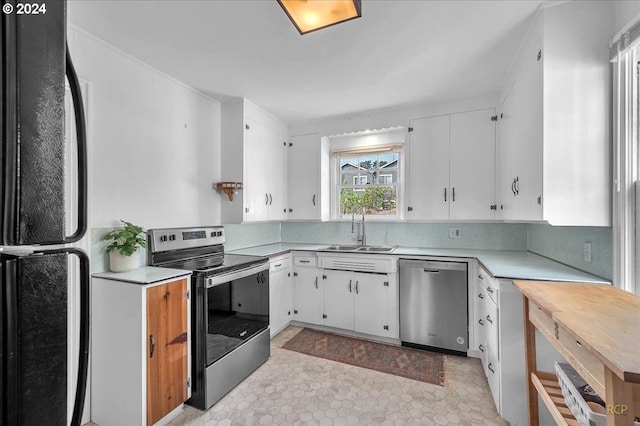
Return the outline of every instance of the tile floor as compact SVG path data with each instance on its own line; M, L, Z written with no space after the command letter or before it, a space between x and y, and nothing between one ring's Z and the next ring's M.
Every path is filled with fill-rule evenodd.
M203 411L187 406L182 414L172 421L171 425L211 426L216 425L422 425L506 425L497 413L479 359L446 356L445 387L438 386L314 357L282 349L282 345L299 331L300 327L289 326L272 339L270 359L208 411Z

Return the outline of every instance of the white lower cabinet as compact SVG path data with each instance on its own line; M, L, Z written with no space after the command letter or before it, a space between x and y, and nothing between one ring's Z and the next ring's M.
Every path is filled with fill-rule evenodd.
M270 335L273 336L286 327L293 318L292 297L291 257L288 253L287 255L275 257L270 259L269 288Z
M350 330L360 333L397 339L399 337L397 291L397 274L389 274L369 273L322 269L324 298L322 324L326 326Z
M305 323L319 325L321 321L322 291L320 289L319 271L316 267L316 258L315 253L293 253L293 320Z

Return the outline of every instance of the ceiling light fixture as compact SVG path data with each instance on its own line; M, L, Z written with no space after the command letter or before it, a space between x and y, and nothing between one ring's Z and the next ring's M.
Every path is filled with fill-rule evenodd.
M343 22L357 18L361 16L361 0L277 0L278 2L301 35Z

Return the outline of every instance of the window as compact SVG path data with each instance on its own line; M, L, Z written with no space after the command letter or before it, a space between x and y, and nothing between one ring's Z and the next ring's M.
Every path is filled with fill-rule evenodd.
M640 252L640 148L638 123L640 119L640 77L639 73L640 63L640 22L632 26L627 34L614 43L613 66L613 84L614 106L613 116L614 132L614 165L613 230L613 273L614 284L625 290L640 294L640 261L636 258Z
M366 215L383 216L387 218L398 217L398 194L401 148L394 147L383 150L378 146L363 150L334 153L337 169L336 176L335 195L337 211L337 217L348 216L353 213L360 214L364 211Z

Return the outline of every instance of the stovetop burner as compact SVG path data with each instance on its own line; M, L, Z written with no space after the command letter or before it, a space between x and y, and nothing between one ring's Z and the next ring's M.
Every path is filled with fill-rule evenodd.
M251 266L256 264L265 263L268 259L264 257L256 256L229 254L225 254L222 256L215 256L189 260L163 265L164 267L189 270L197 273L201 273L209 275L218 274Z

